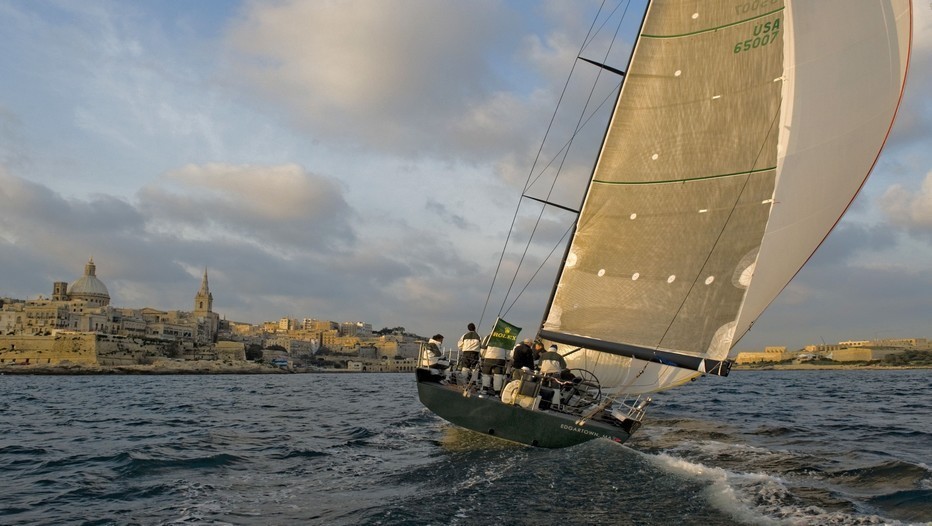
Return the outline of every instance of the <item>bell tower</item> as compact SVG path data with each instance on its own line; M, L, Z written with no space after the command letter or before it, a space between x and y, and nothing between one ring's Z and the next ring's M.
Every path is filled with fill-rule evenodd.
M209 290L207 269L205 268L201 285L199 290L196 295L195 299L194 312L197 316L202 316L205 314L212 312L212 295Z
M205 268L201 285L195 297L194 311L193 314L198 324L195 339L198 343L216 342L220 324L220 319L219 314L212 312L213 297L209 289L207 269Z

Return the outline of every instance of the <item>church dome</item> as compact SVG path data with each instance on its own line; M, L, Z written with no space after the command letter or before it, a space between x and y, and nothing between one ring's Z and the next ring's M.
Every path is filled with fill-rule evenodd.
M71 299L79 299L87 301L90 304L98 306L105 306L109 304L110 298L107 288L95 275L96 267L92 258L85 266L85 270L84 275L69 286L68 293Z

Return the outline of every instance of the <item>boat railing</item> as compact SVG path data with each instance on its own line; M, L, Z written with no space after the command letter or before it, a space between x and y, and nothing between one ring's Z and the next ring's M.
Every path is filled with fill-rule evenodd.
M642 421L646 413L646 408L652 401L651 396L641 395L635 396L625 396L620 402L616 399L616 404L619 406L612 410L612 414L617 417L622 416L627 419L634 420L638 422Z
M419 352L417 366L421 368L429 368L432 364L431 360L432 356L426 343L422 343ZM460 352L458 348L441 348L441 358L445 358L449 363L452 366L458 363L459 355Z

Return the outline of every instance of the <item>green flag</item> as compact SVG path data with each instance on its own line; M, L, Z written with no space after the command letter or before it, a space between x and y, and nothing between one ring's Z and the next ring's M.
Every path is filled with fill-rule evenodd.
M513 325L500 318L498 318L488 341L488 346L506 349L512 349L516 344L518 335L522 328Z

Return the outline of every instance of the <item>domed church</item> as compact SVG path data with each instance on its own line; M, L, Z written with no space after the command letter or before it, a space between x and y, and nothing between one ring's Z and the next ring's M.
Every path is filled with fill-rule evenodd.
M104 283L95 276L96 268L92 256L85 266L84 275L72 283L67 290L67 296L73 300L77 299L86 301L89 306L100 307L109 305L110 301L110 296L107 288Z

